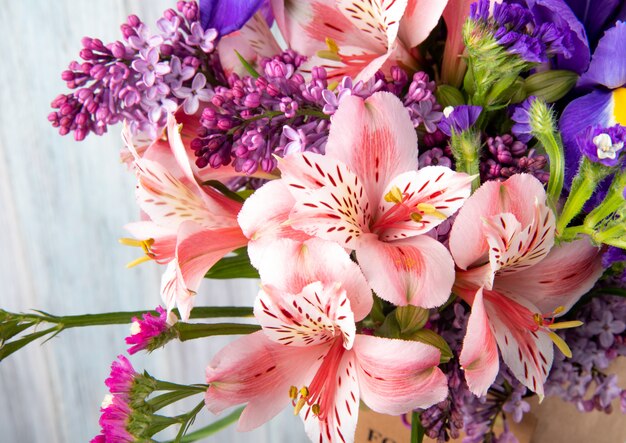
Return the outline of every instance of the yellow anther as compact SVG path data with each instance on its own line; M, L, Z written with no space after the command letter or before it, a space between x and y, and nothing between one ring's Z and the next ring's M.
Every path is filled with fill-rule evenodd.
M327 46L329 51L333 53L338 54L339 50L339 48L335 40L331 38L327 37L325 40L325 42Z
M583 325L584 323L581 321L576 321L567 321L563 322L555 323L548 325L549 328L554 330L561 329L565 329L578 327Z
M339 84L339 82L337 81L333 81L330 83L329 84L327 88L331 91L334 91L337 87Z
M438 211L434 205L427 203L420 203L417 205L417 209L424 214L428 215L432 215L436 217L444 220L447 219L447 216L439 211Z
M567 358L571 358L572 354L571 350L565 341L558 335L554 332L550 331L549 336L554 343L559 349Z
M533 319L536 324L540 326L543 326L544 322L543 317L541 314L536 313L533 315Z
M298 390L296 386L291 386L289 389L289 395L290 399L295 400L297 399L298 391Z
M308 399L309 392L307 388L303 387L300 391L301 396L300 397L297 401L294 407L294 415L298 415L302 409L305 405Z
M179 134L182 133L183 128L183 124L182 123L178 123L180 124L177 124L177 130Z
M150 257L146 255L143 256L138 258L130 262L126 265L126 268L131 268L136 266L140 264L151 260L151 257Z
M420 222L422 219L423 218L422 215L416 212L410 214L411 219L416 222Z
M315 416L319 416L320 412L320 405L316 403L316 404L313 405L311 409L313 413Z
M384 196L385 201L390 202L397 203L401 203L403 198L402 193L398 187L397 186L393 186L389 192Z
M560 306L555 309L554 308L553 314L556 315L557 315L565 311L565 307L564 306Z

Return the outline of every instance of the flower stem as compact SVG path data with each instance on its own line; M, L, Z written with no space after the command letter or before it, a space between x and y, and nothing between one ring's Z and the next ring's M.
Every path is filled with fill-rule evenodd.
M417 412L413 411L411 421L411 443L422 443L425 435L425 430L421 423L420 414Z
M188 434L181 438L179 443L190 443L195 442L210 436L227 427L238 420L244 408L241 407L223 418L213 423ZM172 440L165 443L174 443L174 440Z
M624 189L626 186L626 173L617 173L603 202L588 214L584 221L585 226L592 229L598 225L603 220L617 211L626 203L624 199Z
M210 324L188 323L179 322L173 327L177 328L179 340L184 341L193 339L219 335L241 335L253 333L261 329L258 325L245 324L225 323Z

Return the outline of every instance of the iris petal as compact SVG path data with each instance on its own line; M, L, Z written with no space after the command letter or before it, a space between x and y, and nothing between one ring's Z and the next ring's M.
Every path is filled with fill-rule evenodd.
M617 22L615 26L607 31L601 39L594 53L588 71L581 78L578 86L591 87L598 85L602 85L610 89L616 89L626 85L626 23L622 22Z

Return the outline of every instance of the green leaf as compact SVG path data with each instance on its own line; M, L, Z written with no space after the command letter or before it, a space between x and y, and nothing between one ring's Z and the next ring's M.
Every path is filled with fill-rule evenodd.
M416 306L409 305L405 306L399 307L395 310L395 316L401 332L401 337L404 335L413 333L424 327L428 320L429 316L429 310L418 307Z
M260 75L254 68L239 52L235 50L235 52L239 60L248 73L255 79L260 77Z
M412 334L410 337L403 337L403 338L431 345L439 349L441 353L440 359L440 363L447 363L453 356L452 352L448 344L443 337L431 330L427 329L422 329Z
M0 361L4 360L7 357L33 341L46 335L59 330L56 326L37 332L27 335L17 340L7 343L3 343L0 347Z
M210 186L217 190L224 195L232 200L239 202L244 202L245 198L244 198L239 194L231 190L225 185L221 182L217 180L209 180L202 183L202 185Z
M463 105L465 103L465 99L461 91L453 86L447 85L439 85L436 90L435 93L437 100L441 105L442 107Z
M259 273L251 264L246 250L246 253L240 253L234 256L225 257L220 260L205 274L205 278L216 279L252 278L259 278Z
M209 425L199 429L184 436L180 441L182 443L190 443L195 442L215 434L216 433L229 426L238 420L243 411L243 406L223 418ZM174 443L174 441L169 441L165 443Z

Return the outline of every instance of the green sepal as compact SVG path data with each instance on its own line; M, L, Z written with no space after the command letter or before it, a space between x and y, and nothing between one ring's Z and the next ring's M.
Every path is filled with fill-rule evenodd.
M438 103L443 107L453 106L453 107L465 104L465 99L462 92L458 89L452 86L443 84L445 85L439 85L436 90L435 93Z
M235 50L235 52L239 60L242 65L250 75L251 77L255 78L255 79L260 77L260 75L254 68L239 52Z
M536 73L529 76L524 82L523 86L527 96L535 96L544 100L548 103L553 103L564 97L576 84L579 77L575 72L564 70L549 70Z
M401 337L412 334L423 328L429 319L429 310L415 306L408 305L406 306L398 307L395 311L394 316L395 314L396 321L400 330Z

